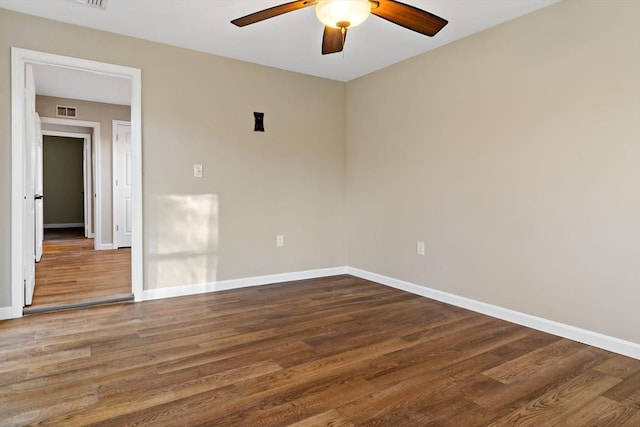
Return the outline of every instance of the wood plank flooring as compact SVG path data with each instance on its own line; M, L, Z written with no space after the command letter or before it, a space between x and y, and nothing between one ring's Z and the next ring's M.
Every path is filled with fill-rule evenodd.
M43 241L43 256L40 262L36 264L36 284L31 309L39 309L55 307L68 304L102 300L106 298L121 297L131 294L131 252L128 247L116 250L94 251L94 239L67 237L62 237Z
M120 304L30 316L0 322L0 425L86 425L329 426L613 426L638 427L640 418L640 361L348 276L334 277L138 303Z

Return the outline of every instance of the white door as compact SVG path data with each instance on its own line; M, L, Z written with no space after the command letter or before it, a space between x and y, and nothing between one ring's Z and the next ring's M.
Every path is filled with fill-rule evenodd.
M25 290L24 301L25 305L31 305L35 283L35 205L34 201L35 189L35 162L36 158L35 153L36 142L35 93L35 84L32 66L28 63L25 67L24 138L24 176L23 211L24 215L23 238L23 249L24 292Z
M114 122L114 130L115 137L113 142L114 146L113 152L114 166L113 164L114 174L114 248L123 247L131 247L132 235L132 200L131 196L132 192L131 171L131 127L129 122Z
M43 137L41 129L41 121L39 116L36 112L35 116L36 120L35 137L36 142L35 151L35 193L34 197L35 209L35 261L40 262L43 251L43 234L44 230L43 223Z

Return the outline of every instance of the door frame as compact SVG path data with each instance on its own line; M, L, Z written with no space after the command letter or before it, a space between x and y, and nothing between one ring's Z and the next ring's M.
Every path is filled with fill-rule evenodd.
M112 231L113 249L119 249L119 243L117 237L117 223L116 218L119 206L118 201L118 195L116 194L119 188L116 184L116 159L118 155L116 151L118 145L116 140L117 136L117 129L118 125L127 125L131 126L131 122L122 120L112 120L112 161L111 165L112 189Z
M24 304L23 239L24 214L23 209L23 185L24 157L22 152L24 141L24 118L23 114L25 86L25 64L39 64L76 70L129 79L131 83L132 197L132 222L133 226L131 260L132 291L135 301L142 301L143 279L143 246L142 182L141 113L141 69L20 48L11 47L11 206L11 318L22 317Z
M101 189L102 177L100 165L101 161L100 153L102 148L101 135L101 123L98 122L59 118L45 117L41 117L42 124L46 125L65 126L80 127L92 129L92 156L93 160L92 169L92 177L94 185L93 192L94 202L93 211L94 219L93 217L94 250L98 250L111 249L111 244L106 244L102 241L101 224L101 214L102 198ZM69 130L60 131L70 134L74 134L74 137L78 137L79 133Z
M91 200L92 196L97 204L98 195L97 188L94 189L92 183L97 183L95 176L95 166L93 158L93 151L91 134L87 133L82 133L67 131L57 131L42 129L42 136L55 136L79 139L83 139L83 184L84 194L83 198L85 222L85 237L94 237L94 228L96 220L92 206ZM94 241L94 250L99 245Z

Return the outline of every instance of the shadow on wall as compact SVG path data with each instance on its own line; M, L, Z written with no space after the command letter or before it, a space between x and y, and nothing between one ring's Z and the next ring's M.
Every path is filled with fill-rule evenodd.
M217 255L219 231L218 220L218 196L213 194L199 194L195 195L164 195L156 197L148 208L154 212L156 226L149 234L149 273L148 282L151 288L161 288L215 282L217 274Z

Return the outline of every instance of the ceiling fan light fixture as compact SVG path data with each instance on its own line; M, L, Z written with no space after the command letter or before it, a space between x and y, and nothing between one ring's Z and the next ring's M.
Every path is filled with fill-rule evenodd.
M371 12L371 6L369 0L320 0L316 6L316 14L319 20L326 26L337 28L351 28L364 22Z

